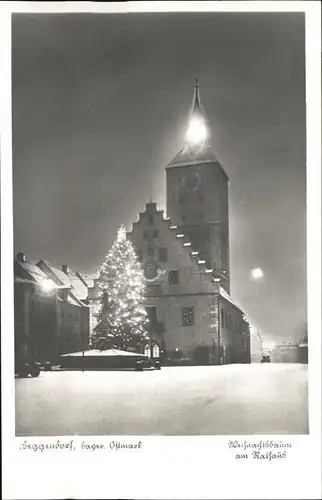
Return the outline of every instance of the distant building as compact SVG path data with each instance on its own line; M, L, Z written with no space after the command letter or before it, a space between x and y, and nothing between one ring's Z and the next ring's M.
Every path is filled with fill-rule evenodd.
M298 346L298 362L307 364L308 362L308 345L307 341L303 341L305 342L300 342Z
M260 334L256 329L254 331L251 326L251 356L252 362L260 362L264 353L263 346L263 339Z
M51 268L42 264L36 265L27 261L23 253L19 253L14 262L14 275L15 281L14 285L15 319L15 354L16 360L29 359L56 362L61 354L78 351L83 348L87 348L89 341L89 308L74 292L77 287L58 278Z
M148 203L127 236L132 241L144 269L148 285L145 302L150 322L150 334L153 339L152 346L147 345L145 351L154 350L153 355L157 355L160 350L165 357L182 357L196 364L250 363L250 337L249 326L242 311L230 295L229 219L228 196L228 177L210 148L208 140L210 131L200 101L198 82L195 91L191 119L188 130L186 146L179 152L166 168L167 196L167 219L153 202Z
M271 353L271 357L273 362L280 363L308 363L308 345L303 343L294 344L290 343L282 343L284 344L275 345Z

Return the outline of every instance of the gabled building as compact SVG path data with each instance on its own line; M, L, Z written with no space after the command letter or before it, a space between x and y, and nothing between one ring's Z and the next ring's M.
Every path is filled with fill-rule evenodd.
M15 353L17 361L25 360L48 361L55 363L61 354L70 353L87 348L89 341L89 307L78 298L69 284L59 279L53 274L45 271L37 265L27 261L23 253L19 253L14 262L15 292L14 296L15 314Z
M98 310L99 304L99 290L97 284L98 276L94 275L88 276L84 275L77 271L73 271L64 263L60 268L55 266L46 260L42 260L37 263L37 266L45 272L49 278L50 278L58 285L68 287L69 293L70 296L75 298L89 307L89 322L90 336L96 323L95 315Z
M49 278L53 280L56 284L61 286L63 285L67 287L70 293L70 296L74 297L81 301L86 301L88 296L88 288L87 283L83 279L79 273L71 271L65 263L61 268L55 266L46 260L40 260L37 265L42 271L46 273Z
M87 298L85 302L90 308L90 337L94 333L94 329L97 323L97 314L99 310L100 306L101 298L101 291L98 285L99 274L98 272L90 274L84 274L82 273L81 277L83 281L87 284Z
M193 363L200 364L250 363L250 339L249 326L242 311L230 296L229 220L228 199L228 177L211 149L209 144L210 132L205 114L200 102L199 87L197 82L185 146L166 167L167 201L167 219L154 202L148 203L127 236L132 242L145 271L147 283L146 306L150 320L150 333L154 340L154 353L158 355L158 348L165 358L183 357Z

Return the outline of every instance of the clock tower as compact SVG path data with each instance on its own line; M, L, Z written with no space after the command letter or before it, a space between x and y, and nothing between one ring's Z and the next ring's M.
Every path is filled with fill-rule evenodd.
M208 268L213 269L215 277L220 278L221 286L230 294L229 226L228 187L229 180L223 168L210 148L210 130L205 113L200 102L198 79L195 88L192 108L185 140L185 146L174 158L166 168L167 200L167 215L171 220L192 244L193 250L198 251L200 259L204 260Z

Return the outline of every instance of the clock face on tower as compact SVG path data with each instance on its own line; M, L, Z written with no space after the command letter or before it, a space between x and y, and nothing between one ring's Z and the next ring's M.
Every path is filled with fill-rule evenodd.
M199 173L189 173L182 178L180 182L180 186L187 192L193 193L194 192L200 189L201 185L201 177Z

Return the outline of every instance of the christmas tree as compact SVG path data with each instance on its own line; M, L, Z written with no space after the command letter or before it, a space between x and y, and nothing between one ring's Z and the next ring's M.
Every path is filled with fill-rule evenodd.
M117 347L123 349L139 349L142 341L147 338L147 316L144 306L145 280L143 271L131 242L126 237L126 230L122 225L118 232L117 238L101 266L98 284L101 291L101 301L97 317L97 322L92 339L92 347L97 348Z

